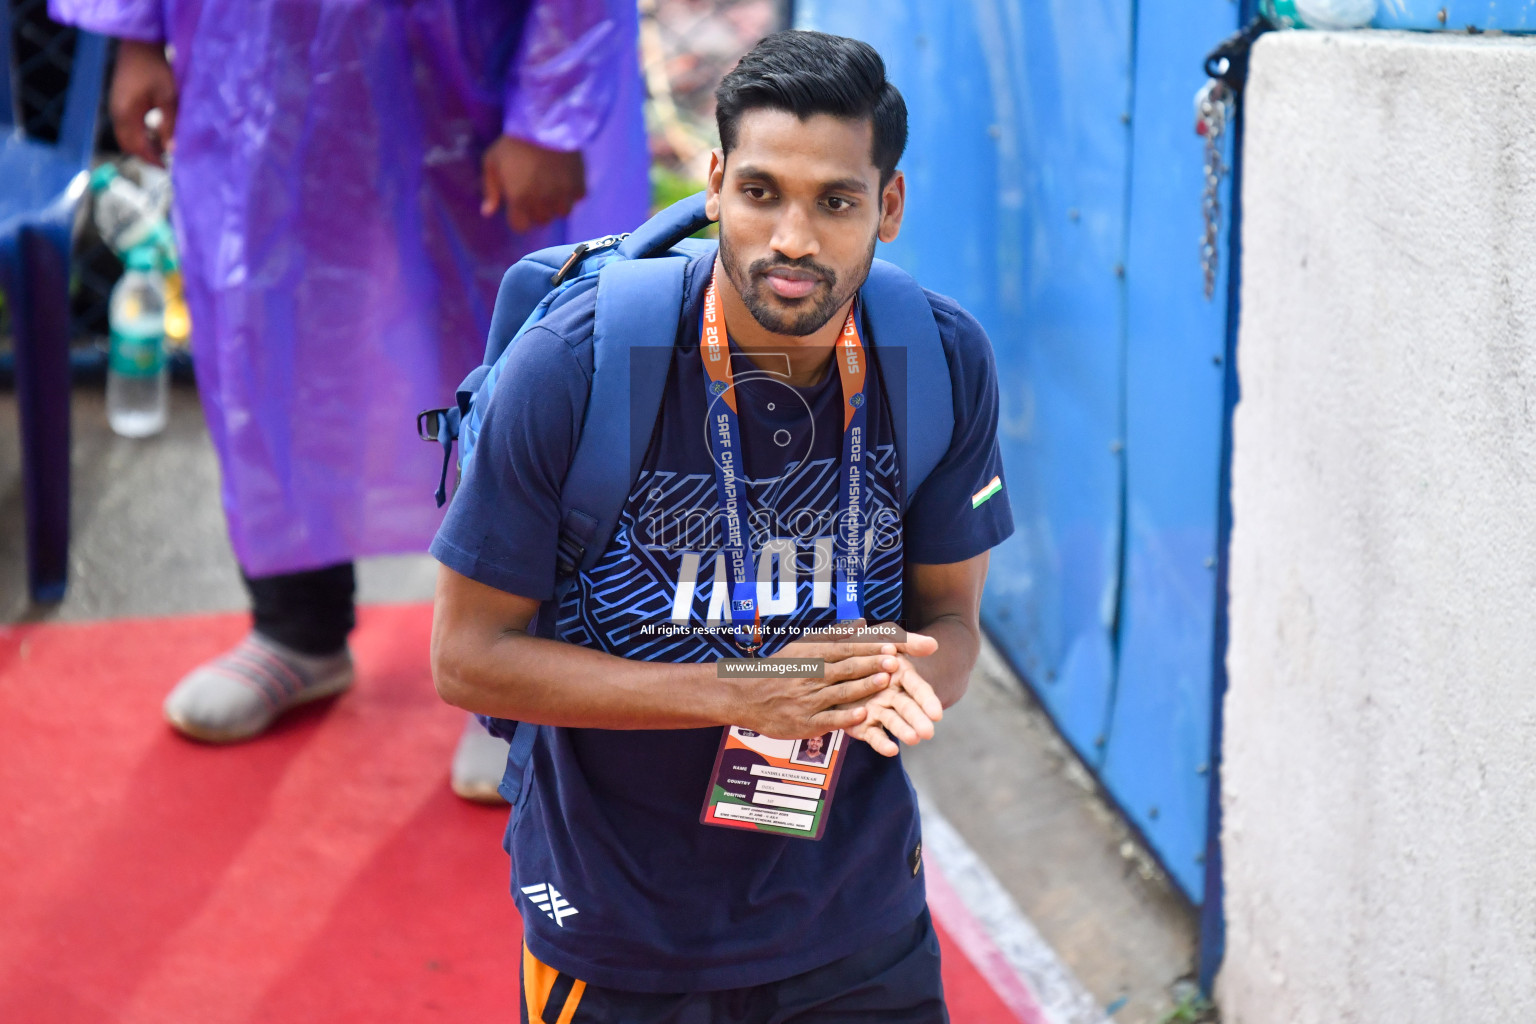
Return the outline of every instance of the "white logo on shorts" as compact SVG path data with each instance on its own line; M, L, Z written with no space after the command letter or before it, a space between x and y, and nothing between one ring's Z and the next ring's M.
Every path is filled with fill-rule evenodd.
M542 911L559 926L563 927L563 919L580 912L568 902L556 888L544 883L524 887L520 890Z

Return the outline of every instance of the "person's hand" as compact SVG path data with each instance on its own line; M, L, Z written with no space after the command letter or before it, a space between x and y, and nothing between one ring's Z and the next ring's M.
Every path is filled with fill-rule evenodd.
M171 150L177 114L178 92L174 74L166 58L164 45L124 39L119 44L116 66L110 92L109 110L118 144L123 151L157 166L163 166L163 156ZM145 116L157 107L162 113L162 122L153 133L145 125Z
M924 657L937 651L937 641L923 634L907 633L907 641L901 645L885 644L881 654L895 657L900 665L893 674L890 685L861 701L867 713L864 721L846 730L849 736L866 743L878 753L888 757L895 756L900 750L895 740L910 746L934 737L936 722L942 718L943 706L932 687L916 668L910 657Z
M802 739L861 724L867 715L863 702L886 687L901 664L893 653L882 653L882 648L892 646L878 642L850 642L811 635L787 644L771 658L760 659L767 664L780 659L822 659L825 663L824 679L770 675L736 677L730 719L733 724L776 739Z
M584 161L581 152L564 152L546 149L521 139L502 135L487 149L482 159L483 197L481 215L489 217L504 203L507 222L514 231L521 233L569 214L574 204L585 195Z

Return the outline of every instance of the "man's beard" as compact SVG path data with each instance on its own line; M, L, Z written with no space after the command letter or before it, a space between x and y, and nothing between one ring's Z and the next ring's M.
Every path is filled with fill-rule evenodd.
M784 336L805 337L821 329L853 295L867 277L874 255L877 237L872 237L862 271L855 281L841 291L838 286L838 276L835 271L806 257L793 260L781 255L757 260L745 268L738 266L723 223L720 230L719 257L723 270L756 321L767 331ZM771 304L775 296L765 279L767 272L777 268L791 268L815 274L821 279L809 297L812 301L810 308L797 312L781 312Z

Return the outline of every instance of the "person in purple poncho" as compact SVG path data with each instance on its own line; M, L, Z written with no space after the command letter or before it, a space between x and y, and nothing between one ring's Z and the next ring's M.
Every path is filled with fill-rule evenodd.
M256 736L287 708L349 689L354 673L346 639L354 624L354 560L362 556L423 551L441 518L430 497L442 454L415 437L414 412L439 405L481 357L499 279L520 255L546 245L631 229L644 217L648 199L634 0L422 0L407 5L318 0L49 0L55 19L122 39L111 94L112 121L124 150L155 162L174 150L175 209L200 395L222 471L222 498L232 545L251 596L255 628L234 650L183 678L166 700L166 716L182 734L221 744ZM467 729L455 766L455 788L469 797L493 794L501 752ZM157 131L144 125L151 108L163 114Z

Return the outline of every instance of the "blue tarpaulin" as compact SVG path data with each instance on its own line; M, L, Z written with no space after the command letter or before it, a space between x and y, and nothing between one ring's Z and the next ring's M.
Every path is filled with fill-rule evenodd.
M997 352L1002 396L1000 435L1019 532L993 555L982 617L987 630L1192 901L1203 899L1209 787L1226 339L1225 267L1218 277L1215 302L1205 300L1199 254L1204 152L1194 128L1194 95L1203 83L1202 56L1238 26L1238 6L1227 0L1190 0L1174 8L1121 0L976 0L944 4L929 0L799 0L797 24L865 39L879 49L909 105L908 210L901 237L882 254L969 308L987 328Z

